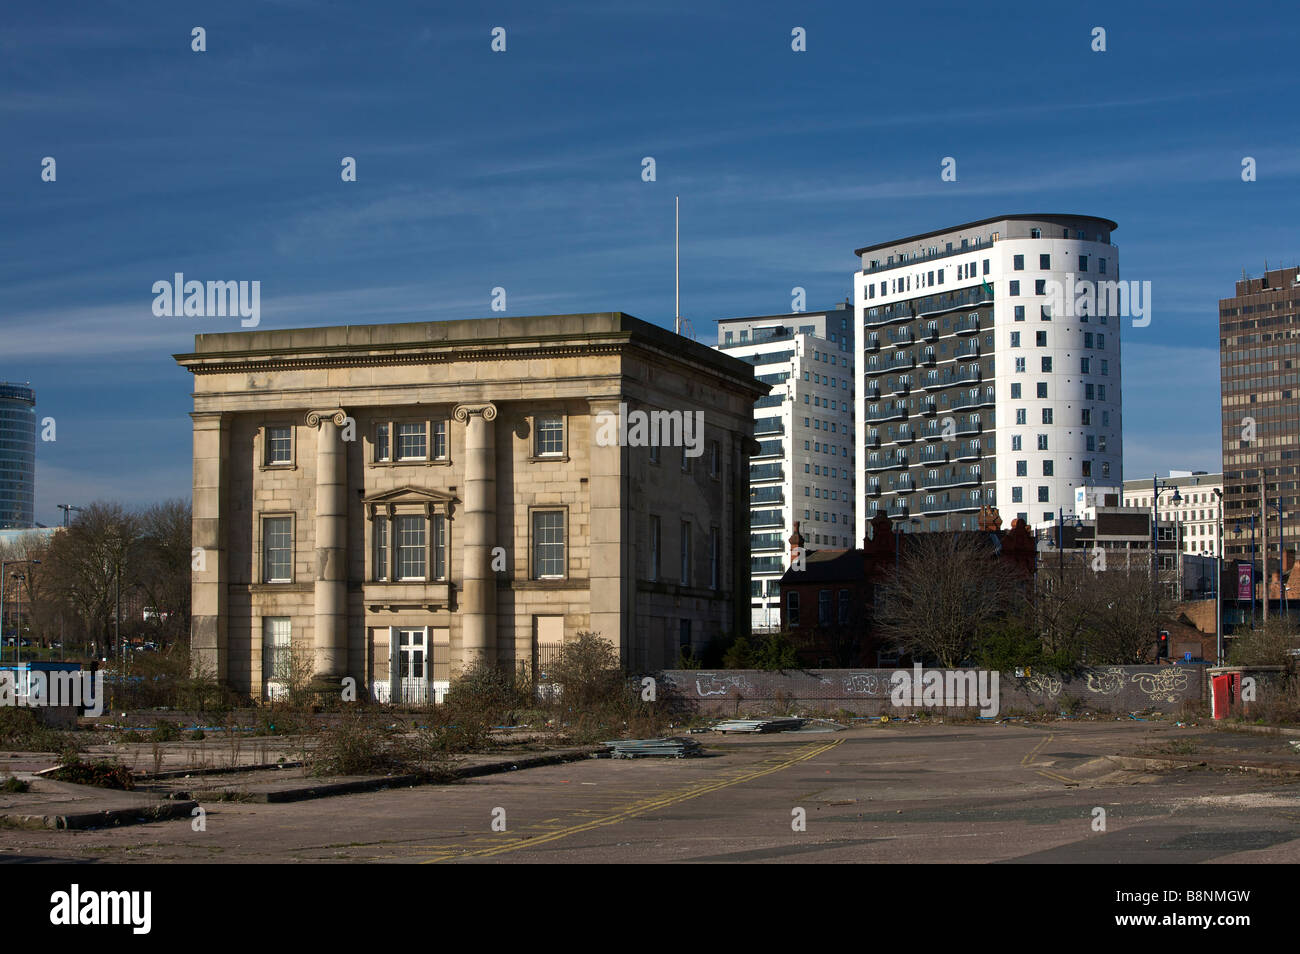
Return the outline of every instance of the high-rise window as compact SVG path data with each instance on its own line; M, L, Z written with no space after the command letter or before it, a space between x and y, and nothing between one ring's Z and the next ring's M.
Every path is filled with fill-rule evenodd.
M1019 254L1014 256L1013 257L1013 270L1024 270L1024 254Z

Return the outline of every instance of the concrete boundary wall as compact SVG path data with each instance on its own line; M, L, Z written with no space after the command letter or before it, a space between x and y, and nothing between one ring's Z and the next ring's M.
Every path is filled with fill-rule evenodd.
M904 715L920 709L900 708L890 701L893 674L912 670L886 669L853 670L789 670L776 672L752 670L667 670L659 678L698 712L730 716L786 711L792 706L800 709L833 712L842 709L861 715ZM1018 712L1056 712L1078 708L1099 712L1126 712L1156 710L1173 714L1204 701L1205 667L1198 665L1099 667L1065 675L1034 672L1027 676L1000 672L998 680L999 711L1002 716ZM979 672L975 670L924 670L941 672Z

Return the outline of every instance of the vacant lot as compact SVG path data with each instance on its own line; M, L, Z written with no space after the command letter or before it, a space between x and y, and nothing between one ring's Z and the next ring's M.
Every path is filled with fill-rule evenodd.
M1300 779L1195 767L1163 771L1120 768L1105 755L1166 753L1179 758L1239 756L1300 768L1300 755L1283 740L1133 722L873 726L838 732L736 737L700 736L709 756L688 760L586 761L530 769L445 785L431 785L287 804L212 803L204 832L182 820L87 832L0 831L0 857L6 860L314 862L888 862L1300 862ZM1105 831L1094 830L1097 808L1104 809ZM807 830L792 830L799 808Z

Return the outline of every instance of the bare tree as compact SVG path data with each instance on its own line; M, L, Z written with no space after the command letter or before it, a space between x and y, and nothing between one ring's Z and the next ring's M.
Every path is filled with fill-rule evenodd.
M1085 613L1087 630L1084 639L1089 663L1123 665L1148 663L1154 659L1158 631L1168 618L1171 605L1165 585L1153 586L1151 578L1144 568L1102 570L1088 575L1079 597Z
M898 567L885 587L887 607L876 623L881 632L903 652L916 657L935 658L944 667L958 666L973 655L980 635L1021 607L1026 597L1025 585L1012 567L999 558L989 535L974 533L919 533L910 535Z
M49 553L52 575L51 583L59 598L65 600L80 618L86 638L99 646L111 645L114 629L115 598L120 589L124 594L132 581L131 564L138 557L141 534L139 518L116 503L96 502L86 507L69 527L56 535Z
M160 646L170 644L189 633L191 598L191 540L192 520L190 503L177 499L150 506L140 513L140 546L130 571L132 583L140 586L150 610Z

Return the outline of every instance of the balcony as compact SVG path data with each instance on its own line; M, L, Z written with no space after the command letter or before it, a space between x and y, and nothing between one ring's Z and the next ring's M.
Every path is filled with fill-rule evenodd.
M922 354L920 360L920 366L933 367L936 365L936 356L933 349L926 349Z
M960 361L976 359L980 356L980 347L978 341L969 341L955 349L954 356L956 360Z
M968 421L964 422L959 422L954 433L959 436L978 434L982 433L982 423L979 421Z
M978 460L982 457L982 449L978 441L964 443L959 443L957 453L954 459L963 462Z
M896 352L891 358L886 367L890 370L896 370L900 368L914 368L916 364L916 356L909 352Z
M770 481L779 481L784 479L784 472L782 464L770 463L768 464L750 465L750 483Z
M772 435L785 435L785 429L783 421L778 418L768 418L755 421L754 437L758 437Z
M866 487L866 495L870 497L878 497L881 492L881 485L877 482L869 482Z
M912 384L910 380L900 380L895 385L892 392L895 395L906 395L910 393L912 388Z
M864 419L867 424L876 424L888 421L905 419L907 415L906 408L900 405L891 405L887 404L883 406L868 406Z
M750 505L756 505L760 504L769 505L776 504L782 506L785 502L783 490L779 487L763 487L751 490L750 499Z
M936 342L939 337L939 331L937 326L927 326L922 334L922 340L929 342Z
M875 353L879 351L880 345L879 336L874 334L867 337L864 342L864 349L866 353Z
M895 500L890 502L887 513L891 519L899 519L907 517L909 513L909 508L906 501L899 500Z
M909 443L915 441L916 435L914 431L910 428L905 427L899 429L895 439L895 443Z
M980 329L980 321L978 313L959 320L953 324L953 332L958 335L966 335L978 333Z
M911 330L904 330L902 331L890 333L888 337L891 346L897 348L910 346L915 343L915 338Z
M880 436L878 431L872 431L864 434L864 447L871 448L878 448L880 445Z
M895 466L894 459L887 457L874 457L868 456L866 461L864 467L867 472L879 472L891 469Z
M982 476L980 471L959 470L955 473L947 476L943 475L932 479L927 479L921 484L924 489L934 489L978 486L982 481Z
M864 396L866 400L878 400L880 397L881 391L878 383L873 383L865 386L864 391Z
M937 405L935 401L931 400L925 400L920 403L919 412L922 416L934 416L937 412Z

